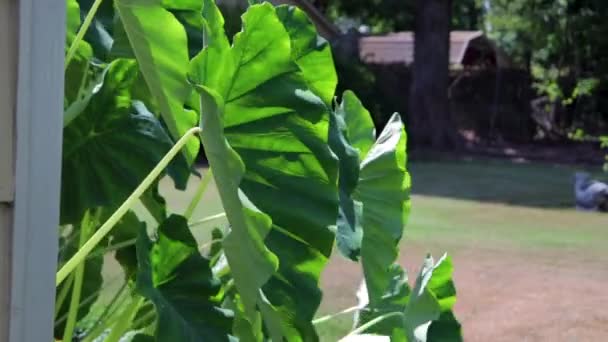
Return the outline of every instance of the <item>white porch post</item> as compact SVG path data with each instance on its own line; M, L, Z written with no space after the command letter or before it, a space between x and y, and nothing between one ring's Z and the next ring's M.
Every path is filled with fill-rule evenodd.
M62 127L65 21L65 0L0 0L0 100L0 171L0 342L52 341L59 209Z

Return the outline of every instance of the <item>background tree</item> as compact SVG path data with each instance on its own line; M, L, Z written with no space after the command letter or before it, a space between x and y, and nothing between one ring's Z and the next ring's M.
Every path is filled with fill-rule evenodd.
M485 17L487 34L499 44L511 57L518 67L528 70L533 78L535 87L539 95L546 98L557 108L556 113L555 124L565 131L583 127L587 130L601 130L608 118L608 103L605 99L608 92L605 82L608 77L608 42L605 38L608 33L608 23L605 19L608 14L608 2L599 0L562 0L558 1L538 0L486 0L488 11Z
M449 74L449 43L452 0L417 0L416 5L415 48L414 64L412 71L412 79L409 112L407 116L410 135L415 144L429 145L436 148L446 148L453 147L458 142L457 133L450 114L448 96Z

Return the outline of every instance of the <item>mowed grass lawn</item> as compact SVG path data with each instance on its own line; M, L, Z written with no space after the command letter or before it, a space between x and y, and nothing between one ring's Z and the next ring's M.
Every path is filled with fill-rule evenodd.
M413 181L412 210L405 232L399 262L407 267L411 282L415 279L419 266L428 251L439 258L445 251L454 258L456 284L459 296L456 312L464 327L466 341L559 341L608 340L608 301L603 289L608 277L608 215L576 212L573 208L572 174L579 168L536 163L513 163L506 161L481 159L465 161L411 162L409 166ZM356 304L355 292L361 280L361 271L356 265L335 254L322 279L324 294L320 315L336 312ZM318 326L323 341L336 341L348 331L352 324L352 316L347 315ZM162 181L162 191L173 212L182 213L193 193L174 191L169 179ZM196 219L223 212L215 190L212 185L195 214ZM194 229L196 237L205 241L212 226L226 224L224 219Z
M608 280L608 215L576 212L573 208L573 173L580 168L536 163L516 164L507 161L481 160L442 162L412 162L409 167L413 183L412 210L401 246L400 264L407 266L410 282L414 281L425 254L430 251L437 259L446 251L453 257L458 298L456 313L462 324L466 341L608 341L608 302L604 287ZM355 305L355 291L361 279L361 270L340 258L335 258L324 274L323 283L325 297L321 311L324 315ZM324 341L335 341L352 327L352 317L347 316L319 327Z

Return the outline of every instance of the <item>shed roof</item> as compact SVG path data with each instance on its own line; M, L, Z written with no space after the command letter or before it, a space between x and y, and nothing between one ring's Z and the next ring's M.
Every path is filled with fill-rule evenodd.
M409 31L391 33L380 36L368 36L360 38L359 42L360 56L363 61L369 63L387 64L392 63L404 63L409 64L413 62L414 58L414 33ZM485 37L482 31L452 31L450 34L450 64L462 64L466 52L471 42L477 38Z

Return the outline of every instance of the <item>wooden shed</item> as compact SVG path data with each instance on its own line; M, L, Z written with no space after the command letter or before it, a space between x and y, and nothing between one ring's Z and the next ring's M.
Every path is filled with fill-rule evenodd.
M482 31L452 31L450 34L450 65L456 66L492 65L502 67L506 67L510 64L507 57L491 40L486 37ZM402 63L408 65L414 61L414 46L415 44L414 33L410 31L398 32L383 35L361 37L359 40L359 56L362 61L369 64L395 64Z

